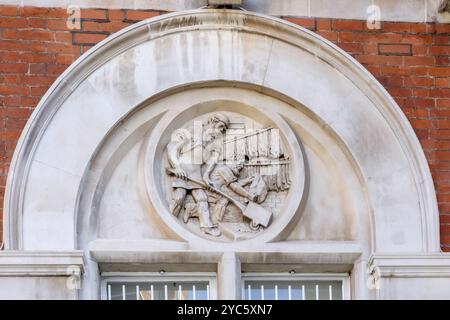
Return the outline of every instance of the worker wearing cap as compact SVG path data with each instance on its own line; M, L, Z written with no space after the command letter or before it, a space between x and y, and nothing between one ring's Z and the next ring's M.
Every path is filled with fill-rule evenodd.
M229 126L229 120L227 116L221 113L217 113L210 116L205 124L201 124L201 135L195 136L196 129L192 130L181 129L176 131L167 147L168 159L175 175L172 180L172 187L174 188L172 200L170 207L172 213L177 216L184 206L185 198L189 191L195 202L195 206L190 206L189 210L185 210L183 219L186 223L190 218L195 217L199 219L200 228L203 233L217 237L221 234L219 229L213 223L211 219L207 195L203 187L187 179L188 177L197 180L203 181L206 185L213 186L210 175L222 156L222 148L224 135Z

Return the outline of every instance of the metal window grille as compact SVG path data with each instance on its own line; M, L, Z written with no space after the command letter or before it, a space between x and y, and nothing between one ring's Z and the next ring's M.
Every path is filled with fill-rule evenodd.
M152 276L142 277L124 276L104 277L103 284L103 299L110 300L209 300L215 298L215 280L210 277L193 277L188 275L182 276Z
M252 276L243 276L242 287L242 299L245 300L342 300L347 298L348 280L346 277L325 277L317 275L305 276L272 276L254 275Z

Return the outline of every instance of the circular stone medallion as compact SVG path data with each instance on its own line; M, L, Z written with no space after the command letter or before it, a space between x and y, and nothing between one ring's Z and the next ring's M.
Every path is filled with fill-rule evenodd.
M303 194L304 180L304 165L299 142L285 121L276 114L234 101L213 100L185 108L175 108L167 112L150 135L145 160L147 191L156 212L170 228L179 233L182 228L193 235L215 241L228 242L248 240L263 234L271 233L275 235L283 230L296 212ZM293 194L292 190L300 191L300 194Z

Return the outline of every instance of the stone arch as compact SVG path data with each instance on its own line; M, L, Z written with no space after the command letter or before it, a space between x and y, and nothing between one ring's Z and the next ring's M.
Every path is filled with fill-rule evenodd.
M314 144L318 149L335 146L348 158L350 171L362 184L356 189L349 188L346 192L367 194L364 224L371 228L370 252L439 252L438 212L432 180L422 149L409 123L395 102L373 76L351 57L331 43L312 32L282 20L249 12L214 10L198 10L170 14L144 21L121 31L98 44L64 72L42 99L23 132L12 161L5 199L5 236L7 249L44 250L61 250L84 249L77 240L78 218L81 198L96 194L85 194L83 186L98 154L110 137L128 128L120 126L134 113L156 104L173 95L192 90L214 90L220 88L252 92L269 100L274 99L285 105L291 105L294 118L289 118L289 109L284 116L304 140L310 133L306 124L314 126L332 142L325 144ZM339 239L357 241L358 237ZM313 134L310 141L319 141ZM305 120L297 122L297 116ZM363 194L357 199L366 199Z

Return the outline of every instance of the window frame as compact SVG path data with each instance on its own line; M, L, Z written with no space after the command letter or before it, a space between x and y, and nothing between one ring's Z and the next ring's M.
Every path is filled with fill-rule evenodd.
M244 294L245 290L245 281L312 281L342 281L342 300L351 300L350 277L349 273L294 273L296 274L278 273L250 272L248 273L242 273L241 278L241 300L251 301L246 298Z
M151 282L155 283L160 282L183 281L205 281L209 282L209 300L217 300L217 274L214 272L164 272L163 274L156 272L103 272L100 274L101 278L101 285L100 300L108 300L108 294L107 283L112 281L120 283L123 282Z

